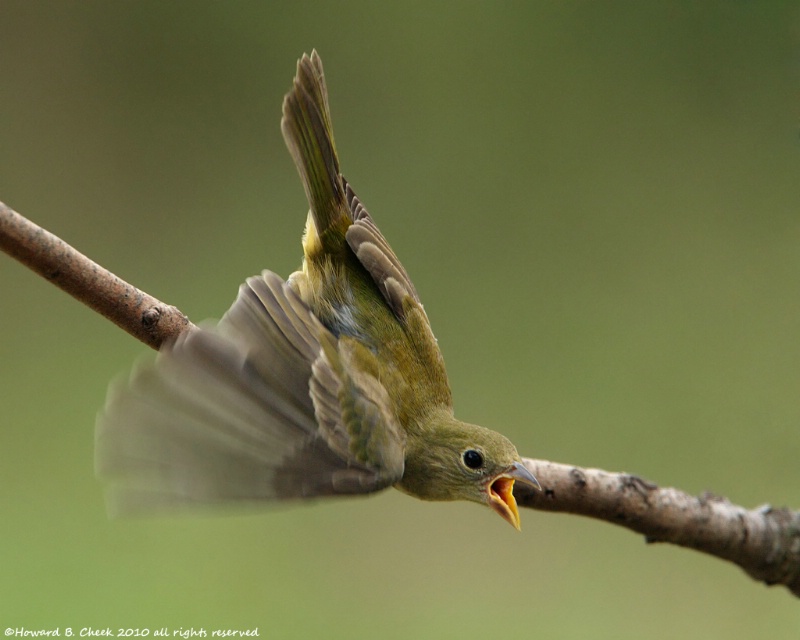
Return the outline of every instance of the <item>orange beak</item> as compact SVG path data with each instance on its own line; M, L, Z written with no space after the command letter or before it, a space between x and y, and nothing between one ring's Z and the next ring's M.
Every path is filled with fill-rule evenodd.
M513 494L513 488L515 480L528 484L538 489L542 489L536 479L521 462L517 462L506 472L495 478L487 487L488 505L519 531L521 527L517 504Z

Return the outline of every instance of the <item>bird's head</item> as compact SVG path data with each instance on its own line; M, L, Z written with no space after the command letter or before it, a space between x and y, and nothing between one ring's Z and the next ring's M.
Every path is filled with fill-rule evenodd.
M420 437L408 437L404 475L397 487L416 497L427 500L466 500L488 505L519 531L520 521L517 505L513 493L514 482L518 481L540 488L537 480L524 465L514 445L501 434L479 426L460 422L450 417L444 417L430 422Z

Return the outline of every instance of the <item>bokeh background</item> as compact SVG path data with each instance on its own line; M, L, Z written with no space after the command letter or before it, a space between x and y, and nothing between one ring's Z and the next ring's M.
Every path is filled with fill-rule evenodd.
M715 491L742 505L800 505L800 11L795 3L693 2L448 3L288 2L4 2L0 6L0 199L151 294L176 305L196 321L223 314L244 278L266 267L286 276L299 264L306 203L279 131L280 107L300 54L316 46L324 58L342 168L403 260L420 292L446 357L459 415L505 432L525 455L637 474L690 492ZM800 638L800 610L787 591L755 584L733 566L676 547L650 546L626 531L579 518L525 511L522 534L473 504L423 504L392 491L372 497L223 517L109 521L92 469L94 420L110 382L148 349L7 257L0 258L0 627L72 628L221 629L257 628L264 638L782 638Z

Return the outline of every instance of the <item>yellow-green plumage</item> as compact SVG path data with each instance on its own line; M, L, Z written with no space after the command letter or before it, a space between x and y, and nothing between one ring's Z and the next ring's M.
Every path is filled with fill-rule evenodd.
M396 413L407 430L424 421L426 413L439 406L451 406L451 395L442 357L421 305L405 271L340 174L333 136L325 82L320 57L315 53L300 60L293 90L285 98L281 125L285 140L300 174L311 207L303 243L305 257L302 271L291 275L288 282L323 323L344 341L355 339L368 348L362 350L365 368L376 367L375 375L384 381ZM399 294L401 314L391 310L378 287L388 278L401 290ZM374 262L386 256L385 268L370 273L355 252L360 249L367 256L372 248ZM353 211L357 209L362 217L354 221Z
M216 326L201 328L164 348L155 362L139 366L128 382L115 384L97 426L97 474L110 482L109 499L115 509L124 512L196 504L260 501L372 492L392 485L418 498L434 500L464 499L487 504L518 528L519 520L511 489L515 479L535 484L511 443L499 433L458 421L453 415L451 394L442 356L416 291L408 275L340 171L333 135L322 63L315 51L299 61L293 88L284 100L282 130L311 205L303 241L304 265L285 282L270 272L248 279L230 310Z

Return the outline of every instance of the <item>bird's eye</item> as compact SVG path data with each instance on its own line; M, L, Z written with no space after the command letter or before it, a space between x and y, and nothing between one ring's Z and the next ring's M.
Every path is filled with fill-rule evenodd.
M482 454L480 452L473 449L469 449L463 453L463 461L466 466L471 469L478 469L482 467L484 463L484 459Z

